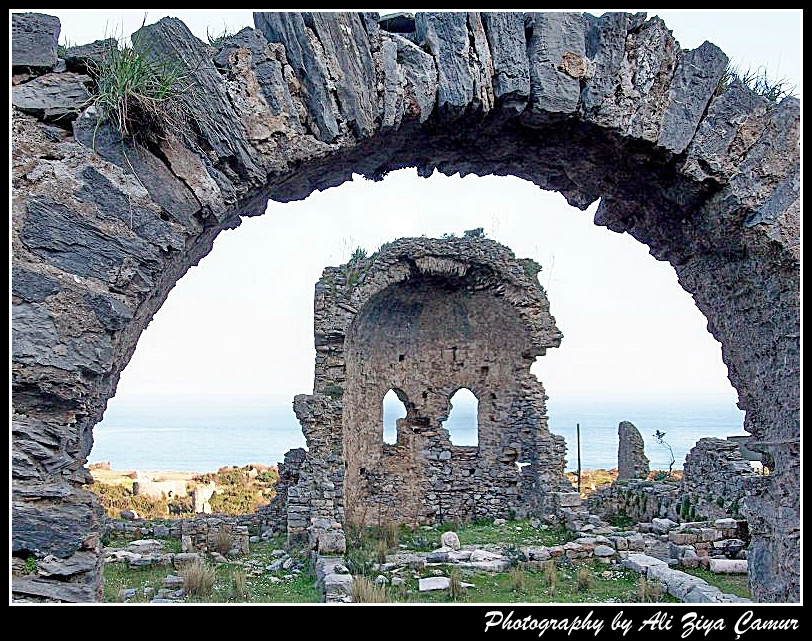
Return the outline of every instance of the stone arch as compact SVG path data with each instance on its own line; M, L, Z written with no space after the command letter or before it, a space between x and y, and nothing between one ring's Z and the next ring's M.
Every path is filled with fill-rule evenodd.
M718 339L751 436L748 446L771 457L775 472L752 489L744 507L753 537L750 553L751 589L758 600L800 599L799 100L790 98L774 104L737 83L719 84L728 58L709 42L692 51L681 49L661 20L640 14L521 13L423 13L391 32L370 13L255 13L255 29L244 29L215 49L197 40L179 20L167 18L139 30L154 55L171 59L188 70L195 89L187 103L191 125L184 135L125 140L83 105L81 81L68 72L50 72L47 78L69 90L52 109L38 103L39 79L13 88L12 301L12 554L65 559L64 582L14 576L13 593L73 601L99 599L99 509L81 485L89 479L84 463L92 445L92 433L144 328L178 279L209 252L218 233L264 211L266 200L289 201L347 181L354 171L376 180L398 167L416 167L419 172L514 175L559 192L580 209L601 198L594 222L645 242L654 258L670 261ZM12 68L50 71L57 46L53 20L17 31L18 15L13 16ZM333 329L326 322L316 348L331 345ZM297 401L307 431L312 409ZM32 41L47 51L38 64ZM329 458L330 442L313 446ZM337 399L320 400L326 413Z
M460 386L450 394L448 399L449 403L449 412L447 417L442 422L444 429L449 432L449 438L453 444L478 447L479 437L479 420L478 416L480 403L479 397L469 388L465 386ZM455 417L455 412L459 412L459 408L455 409L454 403L455 399L461 400L469 396L474 399L476 409L474 413L473 432L473 443L465 442L464 444L461 439L452 435L452 425L448 422Z

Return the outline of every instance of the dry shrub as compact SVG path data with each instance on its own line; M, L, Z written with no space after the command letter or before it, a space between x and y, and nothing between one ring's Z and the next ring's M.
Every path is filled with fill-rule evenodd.
M580 568L577 573L577 589L582 592L592 589L593 585L593 578L592 574L588 568Z
M380 540L377 545L376 552L376 557L379 564L383 564L386 563L386 557L388 550L388 546L384 540Z
M215 569L203 561L198 560L180 569L179 576L184 580L184 588L188 594L201 597L209 596L212 592L215 581Z
M641 575L638 580L638 597L641 602L658 602L662 600L664 591L663 586L659 581L650 581L643 575Z
M450 580L448 591L450 598L455 601L459 600L462 596L464 591L461 582L460 576L456 571L452 571L449 576Z
M399 527L397 523L390 521L381 526L381 538L388 548L392 549L398 546L399 540Z
M543 572L544 580L550 590L551 595L555 595L557 582L557 573L555 561L551 559L544 563Z
M526 576L524 570L518 567L515 567L511 569L509 574L511 589L516 592L524 592L526 588Z
M367 577L354 577L350 593L354 603L385 603L389 602L388 596L385 586L376 584Z
M217 551L221 554L227 554L232 549L233 545L231 534L223 529L219 529L213 537L212 542L215 549Z
M236 570L231 573L232 586L235 598L241 601L247 601L248 592L247 579L246 573L242 570Z

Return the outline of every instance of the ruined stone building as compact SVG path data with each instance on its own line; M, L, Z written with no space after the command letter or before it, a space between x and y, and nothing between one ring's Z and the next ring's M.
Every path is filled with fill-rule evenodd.
M315 336L316 352L314 395L296 397L295 408L310 448L296 484L288 488L288 531L295 537L314 524L317 530L337 530L338 523L425 523L527 514L544 508L550 492L572 487L564 476L565 440L548 432L544 387L529 370L536 358L563 338L550 314L548 301L536 277L540 267L531 260L517 260L509 249L493 241L475 237L443 239L409 238L389 243L372 256L325 270L315 289ZM449 415L451 398L460 388L468 388L478 399L478 446L455 446L443 424ZM397 442L388 445L383 439L383 398L392 389L406 406L407 416L397 422Z
M559 193L580 210L599 200L594 223L635 237L658 259L668 261L708 322L746 415L747 446L770 461L771 474L752 487L743 507L751 534L750 586L759 601L798 601L800 596L800 101L789 97L777 103L726 77L727 56L709 41L692 50L682 48L660 18L639 13L508 12L422 12L394 23L370 12L255 12L253 24L214 47L197 39L179 19L165 18L136 32L154 57L190 78L181 108L195 127L141 141L126 137L87 103L97 88L85 73L95 47L69 47L58 60L59 20L39 14L12 14L12 448L12 556L64 559L63 578L13 576L13 594L68 601L93 601L101 597L100 509L88 491L86 462L98 424L143 331L180 277L209 253L218 234L266 211L268 199L283 203L344 183L357 174L377 179L398 168L413 167L424 177L434 173L515 176ZM528 508L559 482L560 443L545 430L543 388L528 372L531 361L559 340L539 285L507 251L493 244L449 240L450 253L437 252L433 241L417 239L394 244L368 260L325 272L317 292L315 393L295 400L310 450L289 490L289 528L303 532L312 524L325 543L340 544L343 515L369 519L395 505L410 518L426 520ZM479 444L477 452L453 446L442 428L450 393L467 386L479 399ZM395 444L384 448L379 437L381 399L390 388L402 395L408 410ZM443 321L430 328L422 321L432 313Z

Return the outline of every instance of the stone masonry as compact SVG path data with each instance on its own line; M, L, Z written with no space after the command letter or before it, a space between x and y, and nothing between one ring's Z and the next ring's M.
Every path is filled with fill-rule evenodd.
M646 479L649 473L649 459L645 456L643 439L636 427L631 422L623 421L618 426L619 445L618 450L618 480L637 479L635 478Z
M715 438L701 438L690 451L684 463L682 480L678 482L669 480L653 481L638 479L622 479L608 487L600 489L589 496L588 501L591 511L605 518L614 515L626 515L637 521L645 522L660 517L683 522L704 519L740 518L748 497L760 484L768 483L769 477L757 473L741 456L738 441Z
M308 464L322 466L318 452L330 452L344 471L343 511L347 520L368 525L389 522L418 524L526 514L545 508L550 491L572 488L564 476L564 439L548 431L544 389L529 370L536 357L560 343L561 335L549 313L549 305L536 276L540 266L528 260L517 260L507 248L482 237L439 239L411 238L388 243L373 255L336 268L327 268L316 287L315 334L317 351L314 396L297 396L295 408L302 421L309 448ZM479 446L454 446L442 424L450 412L450 397L463 386L479 398ZM342 522L340 496L332 479L318 499L301 489L313 482L302 467L297 496L310 496L311 523L329 516L315 513L331 500L335 522ZM382 400L393 388L406 406L407 416L398 422L397 444L389 445L383 442ZM296 535L303 505L289 500L289 530Z
M11 552L15 559L58 557L71 573L27 580L13 572L14 597L88 601L100 598L100 512L93 496L83 490L94 431L141 334L178 279L210 251L219 232L238 226L242 217L263 214L268 200L287 202L350 180L355 173L377 180L396 168L416 167L419 173L514 175L559 193L582 210L600 198L595 223L643 242L656 259L668 261L709 322L745 414L750 447L770 459L772 473L755 484L742 507L753 535L748 559L752 590L759 601L800 599L800 211L799 100L790 97L776 104L739 83L720 83L728 58L708 41L694 50L682 49L660 18L637 13L494 12L425 12L398 20L397 32L375 13L256 12L253 24L214 47L197 39L178 19L166 18L138 30L153 59L189 74L183 110L191 125L183 132L155 132L143 127L136 139L124 138L83 95L96 91L80 50L71 52L71 68L56 59L58 19L12 14L12 345ZM342 523L343 461L340 440L326 440L312 452L324 465L304 461L322 524ZM341 399L328 397L296 403L306 425L342 419Z

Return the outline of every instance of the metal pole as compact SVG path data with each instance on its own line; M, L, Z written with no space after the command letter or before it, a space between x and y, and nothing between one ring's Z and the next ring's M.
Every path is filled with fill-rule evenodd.
M577 490L580 496L581 488L581 451L580 428L580 424L578 423L576 424L577 436L577 447L578 467L578 471Z

